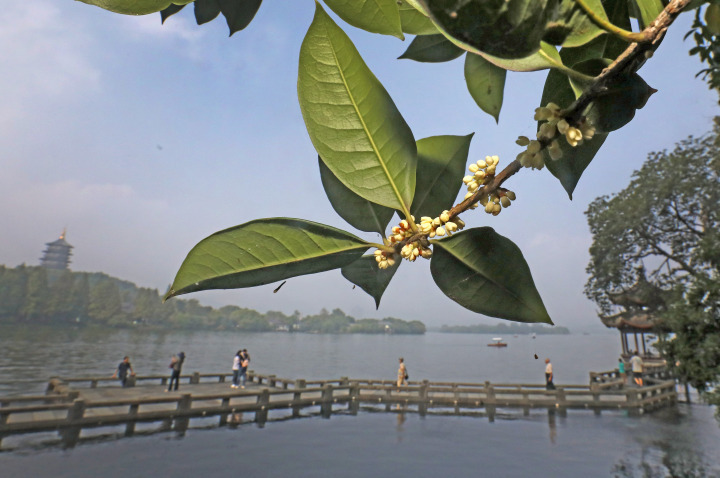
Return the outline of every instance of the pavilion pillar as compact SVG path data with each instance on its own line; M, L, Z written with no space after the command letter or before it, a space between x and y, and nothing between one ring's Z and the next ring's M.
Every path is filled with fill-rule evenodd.
M635 352L638 353L639 353L640 348L639 347L637 332L634 332L635 346Z

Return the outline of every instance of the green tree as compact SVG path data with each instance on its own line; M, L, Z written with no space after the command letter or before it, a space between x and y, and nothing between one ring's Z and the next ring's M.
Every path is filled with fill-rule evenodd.
M88 315L96 323L112 325L121 325L127 321L125 314L123 314L121 297L119 288L115 281L107 278L102 278L91 287L89 295Z
M460 216L480 206L495 217L517 197L505 184L517 172L547 168L570 195L609 134L627 124L655 91L637 74L661 44L666 31L683 10L703 9L708 28L715 28L711 1L671 0L499 0L327 0L315 3L315 16L299 49L298 100L307 130L318 155L307 161L319 161L322 184L332 206L350 225L361 231L381 233L382 242L368 242L352 233L302 219L282 218L259 219L215 233L194 246L181 266L165 298L202 290L250 287L281 281L300 275L340 269L345 277L372 296L377 305L401 262L429 258L431 276L443 293L458 304L477 313L522 322L552 322L519 247L489 227L467 228ZM377 34L404 39L406 35L416 35L402 58L423 62L451 61L463 57L465 78L471 100L498 121L504 97L506 71L549 70L535 116L537 127L517 139L523 151L501 169L497 155L471 161L464 176L472 134L417 138L378 78L374 75L340 25L325 11L327 7L349 25ZM232 34L249 26L262 1L166 0L82 0L125 15L160 12L163 21L192 3L198 25L223 15ZM461 203L453 204L464 183L467 193ZM389 224L395 213L401 221L391 228Z
M662 339L658 347L677 376L702 392L712 390L720 381L720 171L720 124L717 119L714 131L704 136L681 141L672 152L651 153L641 169L634 173L630 185L615 195L601 197L592 202L586 214L593 237L586 295L597 303L604 314L611 314L619 308L612 299L622 293L633 291L636 307L655 315L671 335Z
M6 318L14 321L20 317L23 306L26 296L27 282L28 276L26 267L22 265L14 269L9 269L0 265L0 318Z
M46 321L48 317L48 287L47 270L41 267L29 268L27 279L24 302L19 314L25 321L32 322L39 322Z

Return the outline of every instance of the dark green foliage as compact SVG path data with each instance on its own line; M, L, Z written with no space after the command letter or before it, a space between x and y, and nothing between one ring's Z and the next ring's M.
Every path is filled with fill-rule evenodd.
M163 303L158 290L138 287L131 283L102 274L66 271L49 271L41 267L27 267L23 265L13 269L0 265L0 323L31 322L35 324L61 324L110 326L119 328L136 327L152 329L180 329L233 330L247 332L300 331L301 315L297 310L291 316L278 311L269 311L263 314L255 310L230 305L217 309L203 305L195 299L186 300L178 299ZM348 328L357 321L336 308L331 314L324 312L304 319L302 330L308 332L351 333L374 333L366 325L374 319L365 319L360 327ZM380 328L382 332L405 333L424 333L426 327L418 321L408 322L397 319L384 319ZM385 324L391 324L391 330L386 330Z
M590 276L584 292L607 316L620 309L612 299L618 294L633 290L651 298L643 303L643 311L653 314L670 335L662 337L658 347L677 377L701 391L710 391L720 383L720 236L720 127L716 126L714 133L698 138L691 137L679 143L672 152L651 153L641 169L635 172L629 187L612 196L602 196L593 201L586 213L594 241L590 249L591 259L587 269Z

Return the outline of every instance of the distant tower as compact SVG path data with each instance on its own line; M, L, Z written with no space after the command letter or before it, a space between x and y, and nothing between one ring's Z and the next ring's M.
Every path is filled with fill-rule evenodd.
M63 232L57 240L46 244L47 248L43 252L43 256L41 259L41 266L49 269L62 270L67 269L70 262L71 250L74 247L65 240L66 231L64 229Z

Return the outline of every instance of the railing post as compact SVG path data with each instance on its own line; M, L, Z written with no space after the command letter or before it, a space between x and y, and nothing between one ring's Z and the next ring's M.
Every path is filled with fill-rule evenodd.
M177 404L177 410L180 416L176 418L174 426L175 430L182 432L186 431L188 427L189 423L189 416L186 414L192 409L192 398L191 394L182 394Z
M418 412L420 416L425 416L427 412L429 395L429 381L425 378L420 385L419 394Z
M230 397L224 397L222 400L221 404L221 408L224 410L220 413L219 426L225 426L227 423L227 419L228 415L224 411L225 410L229 408L230 401ZM221 376L224 378L224 375Z
M133 374L129 375L128 375L125 382L125 387L135 387L136 385L137 380L135 375Z
M565 407L566 405L566 400L565 391L563 387L557 387L556 390L556 407Z
M98 382L97 380L91 380L90 388L93 389L97 388Z
M69 422L75 421L83 418L86 406L86 402L82 399L77 399L73 401L72 406L68 409L67 418Z
M257 395L257 404L258 408L255 412L255 420L258 425L262 426L267 421L267 417L268 413L267 408L269 406L269 402L270 398L269 389L265 388Z
M273 374L268 376L268 385L271 387L275 388L276 386L276 375Z
M134 420L135 417L137 417L139 410L139 403L135 403L130 405L128 416L129 420L126 426L125 435L129 436L133 435L135 429L136 423Z
M306 380L302 379L297 379L295 382L294 388L297 389L302 389L306 388Z
M321 414L323 418L330 418L332 413L333 395L333 386L330 384L325 384L322 389L322 393Z
M200 376L199 372L195 372L191 375L189 384L199 384L200 382Z
M341 377L339 383L340 386L348 386L349 382L349 378L347 377Z

